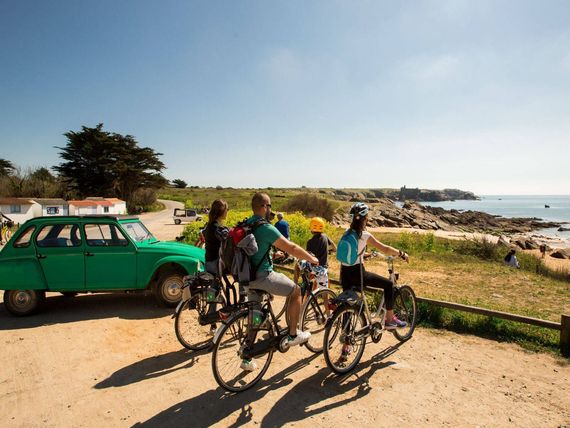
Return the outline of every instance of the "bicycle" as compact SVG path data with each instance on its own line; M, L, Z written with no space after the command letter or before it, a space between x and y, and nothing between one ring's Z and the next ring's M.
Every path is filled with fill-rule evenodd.
M394 258L390 256L387 259L389 278L394 283L394 314L401 320L407 323L407 327L390 330L386 330L385 325L386 307L383 293L380 302L375 312L371 314L367 300L364 293L364 284L361 282L361 297L353 290L343 292L333 303L338 305L327 324L324 335L324 356L328 367L337 374L344 374L352 370L359 362L363 354L367 339L370 337L374 343L378 343L385 331L391 331L399 341L404 342L411 338L416 325L417 313L417 304L415 294L412 288L407 285L398 286L399 273L395 272L393 264Z
M178 341L187 349L197 351L210 348L219 335L221 326L219 325L230 318L232 314L244 307L245 296L238 293L235 282L230 281L226 275L214 275L207 272L200 272L192 276L183 277L182 298L173 315L175 332ZM286 305L284 303L276 316L278 320L285 313Z
M233 314L230 318L222 327L218 338L214 343L214 347L212 355L212 369L215 379L220 386L231 392L240 392L250 388L261 379L269 367L274 352L278 350L283 353L289 351L288 340L288 328L281 328L272 309L270 294L259 290L251 290L256 292L257 296L256 300L245 302L245 308ZM242 368L243 361L255 359L261 366L260 370L247 371Z
M194 275L183 277L182 298L172 317L175 321L174 326L177 339L185 348L196 351L206 349L212 346L215 326L232 312L239 309L244 296L239 296L234 283L230 282L226 275L219 276L206 272L199 272Z
M309 350L315 353L323 352L323 336L327 319L331 316L332 312L331 306L333 301L337 296L335 292L329 288L319 285L317 279L326 268L319 266L312 265L308 262L304 260L299 260L296 264L296 270L302 279L300 285L303 304L300 320L300 326L302 331L309 331L311 334L310 340L304 344Z
M272 296L268 293L258 290L250 290L258 296L255 300L246 302L243 307L224 323L214 343L214 349L212 355L212 370L217 383L226 390L233 392L240 392L250 388L260 380L268 369L275 351L286 353L289 349L287 338L289 327L281 328L278 323L279 317L275 315L272 306ZM302 277L301 296L304 301L301 311L300 324L303 330L308 330L317 337L311 337L304 345L312 352L317 353L322 351L322 340L319 333L324 332L328 312L332 312L329 305L336 296L332 290L322 287L314 287L316 274L320 271L318 266L313 266L301 259L297 264ZM242 367L242 361L255 359L261 366L261 370L245 371ZM288 298L284 307L288 307Z

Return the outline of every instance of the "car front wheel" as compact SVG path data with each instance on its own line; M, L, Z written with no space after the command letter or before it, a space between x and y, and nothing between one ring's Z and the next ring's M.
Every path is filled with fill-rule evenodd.
M165 273L160 276L155 288L155 296L160 303L168 307L174 307L178 304L182 297L183 275L177 272L170 271Z
M4 304L6 308L12 315L19 316L24 316L29 315L37 311L45 298L45 292L42 290L8 290L4 292Z

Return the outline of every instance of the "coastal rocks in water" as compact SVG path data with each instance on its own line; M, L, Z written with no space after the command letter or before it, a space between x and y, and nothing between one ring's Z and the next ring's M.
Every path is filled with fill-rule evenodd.
M558 228L557 231L562 232L570 231L570 228L566 227L562 227L562 226Z
M570 257L570 252L569 250L559 249L550 254L551 257L559 259L569 259Z
M560 223L544 222L536 218L506 218L481 212L473 211L446 210L440 207L434 207L424 206L416 202L406 201L401 209L393 201L387 198L374 198L376 202L370 205L369 223L370 227L394 227L429 230L437 230L461 232L481 232L497 234L526 234L538 229L560 227ZM527 236L519 237L504 245L516 245L522 249L536 249L540 246L535 240L531 240ZM336 225L343 225L350 222L350 217L347 212L336 214L331 222Z

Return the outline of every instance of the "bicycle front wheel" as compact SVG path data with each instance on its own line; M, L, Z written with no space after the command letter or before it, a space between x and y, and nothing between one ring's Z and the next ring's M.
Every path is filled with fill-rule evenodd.
M186 348L195 351L206 349L212 345L212 327L216 324L201 325L199 321L201 316L206 316L209 306L202 293L193 296L189 299L185 301L175 317L175 330L176 336L180 343Z
M280 319L286 312L289 300L289 297L285 296L281 296L273 295L271 305L273 309L276 319Z
M326 287L309 296L310 297L305 304L301 320L301 331L310 331L311 337L305 345L311 351L315 353L323 352L323 342L326 322L332 314L330 307L330 302L337 296L334 292Z
M412 288L404 284L397 292L395 288L394 313L401 321L405 321L408 325L406 327L393 330L394 337L403 342L411 338L417 322L417 303L415 294Z
M363 354L366 342L366 334L361 332L367 324L365 316L355 307L346 306L336 310L325 330L324 337L324 346L323 353L328 367L334 372L338 374L344 374L352 370L359 362Z
M272 359L273 349L269 347L266 353L248 361L243 359L244 351L251 347L247 338L249 330L247 320L249 314L245 311L236 315L223 326L218 339L214 345L212 356L212 368L215 380L223 388L232 392L240 392L249 389L261 379L269 367ZM269 338L269 332L261 330L257 332L255 343L258 343Z

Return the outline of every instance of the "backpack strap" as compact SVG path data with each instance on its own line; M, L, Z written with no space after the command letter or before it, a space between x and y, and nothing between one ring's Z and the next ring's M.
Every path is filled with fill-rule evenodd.
M269 255L269 254L271 250L271 244L268 249L257 265L253 268L252 272L255 277L256 275L258 270L266 258L269 262L271 265L271 261ZM258 228L264 224L269 224L269 223L266 219L262 218L255 222L250 226L251 228L252 233Z

